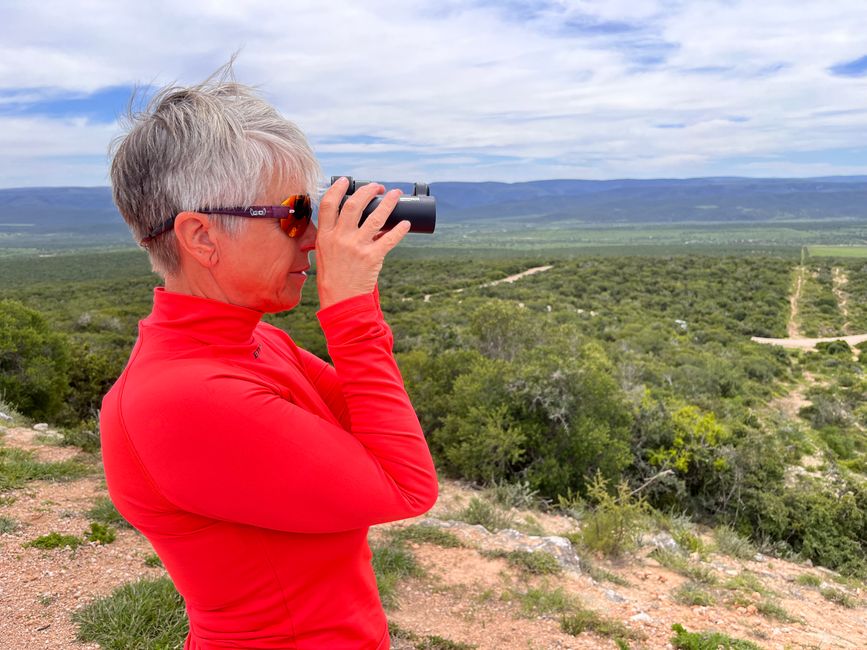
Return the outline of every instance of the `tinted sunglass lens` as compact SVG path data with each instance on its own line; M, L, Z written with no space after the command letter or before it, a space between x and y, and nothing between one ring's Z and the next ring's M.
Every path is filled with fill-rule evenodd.
M289 238L296 238L302 236L311 220L312 214L312 206L309 195L294 195L285 200L282 204L293 209L293 214L288 218L280 220L280 225Z

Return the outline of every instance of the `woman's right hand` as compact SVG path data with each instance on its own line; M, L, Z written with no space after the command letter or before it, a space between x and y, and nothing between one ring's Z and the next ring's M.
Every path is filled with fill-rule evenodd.
M384 186L374 183L364 185L351 195L340 210L340 203L348 188L350 182L345 178L340 178L323 196L319 205L318 231L316 240L317 284L321 309L348 298L373 292L386 254L400 242L410 229L410 221L402 221L389 231L382 233L380 230L397 204L401 194L400 190L392 190L386 193L381 202L360 227L359 223L363 210L374 197L384 192Z

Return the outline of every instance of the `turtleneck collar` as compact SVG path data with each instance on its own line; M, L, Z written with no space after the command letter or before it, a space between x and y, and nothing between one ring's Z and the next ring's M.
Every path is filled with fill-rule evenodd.
M156 287L154 291L154 305L151 314L143 321L143 325L169 329L207 344L243 344L252 342L252 332L264 314L255 310L211 299L167 291L164 287Z

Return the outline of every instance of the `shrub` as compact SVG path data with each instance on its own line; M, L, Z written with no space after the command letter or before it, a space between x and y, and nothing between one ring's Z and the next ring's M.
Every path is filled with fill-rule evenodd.
M538 490L532 488L528 481L509 482L503 480L495 481L488 489L488 491L495 502L506 508L531 509L537 507L542 504L544 500L540 498Z
M69 389L69 375L72 358L70 344L65 336L54 331L42 314L14 300L0 300L0 393L5 401L11 403L23 414L37 420L56 420L61 416Z
M754 573L744 571L726 581L725 588L739 591L743 591L753 593L758 593L762 595L771 595L772 593L758 578Z
M834 341L818 342L815 347L817 351L832 355L846 355L848 356L852 354L852 349L846 341L842 340L832 340Z
M716 602L716 598L708 591L695 582L687 582L682 585L674 592L673 597L675 601L681 604L689 606L713 606Z
M482 551L483 556L495 558L502 558L507 560L509 564L525 573L536 575L547 575L558 574L562 572L562 567L552 554L542 551L529 552L531 551L513 550L515 551Z
M799 619L792 617L780 604L768 599L766 599L756 604L757 611L764 616L778 620L782 622L795 622Z
M101 444L98 421L94 418L89 418L85 420L69 427L65 427L62 431L62 436L63 444L81 448L83 451L91 453L99 451Z
M20 524L15 520L11 518L4 516L0 516L0 534L7 534L16 532L20 528Z
M618 485L616 497L608 492L608 482L598 473L588 489L591 497L597 503L583 523L578 538L583 546L594 552L600 552L607 556L616 557L637 546L640 535L646 524L648 507L641 496L632 495L627 484L623 481Z
M53 532L39 537L24 544L25 547L29 547L43 549L54 549L67 547L71 549L76 549L85 542L81 538L73 535L65 535L57 532Z
M89 530L85 534L86 541L102 544L109 544L116 540L116 533L114 529L107 525L96 522L91 522Z
M525 592L507 592L503 598L509 600L515 599L520 603L523 615L530 617L537 616L544 616L554 614L565 614L579 606L574 597L567 593L560 587L552 590L547 587L530 588Z
M432 371L435 377L446 376L443 380L430 380L449 393L436 398L446 416L423 416L434 427L430 432L431 448L441 467L450 474L481 483L526 482L528 491L538 491L540 497L554 499L570 490L584 492L588 478L599 471L609 479L619 475L629 462L628 444L630 413L622 392L613 377L614 368L600 346L579 345L568 335L550 333L550 338L560 337L556 345L541 344L514 355L486 357L476 352L463 355L464 367ZM408 383L414 397L427 395L431 384L417 378L418 367L436 366L436 362L417 355L403 360L412 378ZM563 347L570 349L570 354L563 355ZM488 346L483 350L493 354Z
M663 566L696 582L708 585L716 584L718 580L713 572L710 568L697 564L691 562L679 553L667 550L661 548L657 548L648 555L657 561Z
M752 559L756 554L756 548L749 540L741 536L729 526L725 525L720 525L714 531L713 536L717 552L740 559L748 560Z
M454 518L460 521L473 525L480 525L493 532L503 529L510 528L513 524L513 519L510 514L502 511L489 502L477 497L472 497L466 508L455 515Z
M625 625L619 621L605 617L591 610L582 609L561 617L560 626L562 631L573 636L578 636L587 631L623 642L632 638L636 638L636 634Z
M712 632L697 633L689 632L680 624L674 624L671 629L677 634L670 641L677 650L761 650L761 648L752 642L736 639L720 633Z
M857 600L844 591L831 587L820 589L820 594L827 600L831 602L847 608L853 608L857 607Z
M811 574L799 574L795 579L796 584L804 586L818 587L822 582L821 578L815 575Z

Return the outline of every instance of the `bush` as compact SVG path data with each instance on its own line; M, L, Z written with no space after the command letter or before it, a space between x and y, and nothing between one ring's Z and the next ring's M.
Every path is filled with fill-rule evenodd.
M62 440L64 445L76 446L86 452L92 453L98 451L101 446L101 442L98 421L94 418L89 418L84 421L63 429L62 434Z
M0 300L0 396L23 414L33 419L52 421L61 418L65 407L65 400L69 392L69 377L72 361L72 353L67 337L54 331L40 313L12 300Z
M522 614L529 617L538 616L545 616L553 614L564 614L574 609L578 606L576 599L559 587L553 590L546 587L530 588L524 593L507 592L503 597L508 600L517 599L521 606Z
M857 600L842 590L831 587L820 589L820 594L827 600L831 602L847 608L854 608L858 605Z
M482 499L473 496L465 509L454 515L455 519L474 525L480 525L493 532L503 529L510 528L513 524L513 518L507 513L502 511L492 504Z
M714 530L714 539L717 552L734 557L739 559L750 560L756 555L756 548L749 540L741 536L729 526L721 525Z
M578 636L587 631L623 642L631 638L638 636L625 625L619 621L605 617L591 610L580 609L561 618L560 625L562 631L573 636Z
M835 341L819 342L815 346L817 351L832 355L843 355L850 356L852 353L852 349L846 341L842 340L833 340Z
M92 522L90 525L90 529L85 534L86 541L91 542L95 542L103 545L111 543L116 540L116 531L109 526L96 522Z
M689 606L713 606L716 602L716 598L708 591L698 584L693 582L687 582L680 586L673 594L673 599L678 603Z
M65 535L57 532L53 532L39 537L24 544L25 547L39 548L45 550L67 547L71 549L75 549L83 544L85 540L73 535Z
M509 564L523 572L534 575L554 575L562 573L562 568L554 556L549 553L542 551L537 551L533 552L527 551L515 550L513 551L485 551L481 553L487 557L506 559Z
M585 491L587 479L599 470L607 477L616 477L629 462L628 445L629 412L607 366L607 360L598 348L584 348L574 357L564 357L559 351L536 349L513 363L501 360L477 359L472 368L455 380L447 414L441 429L431 434L432 448L446 470L458 476L479 482L526 482L530 490L536 490L544 497L553 498L570 490Z
M670 641L677 650L762 650L756 644L746 641L733 638L721 633L711 632L698 633L688 632L681 624L674 624L671 629L677 634Z
M636 547L641 533L646 526L648 507L641 496L632 495L627 484L622 481L618 486L616 495L609 494L607 481L598 473L588 490L596 505L584 521L578 536L580 543L591 551L600 552L607 556L616 557Z

